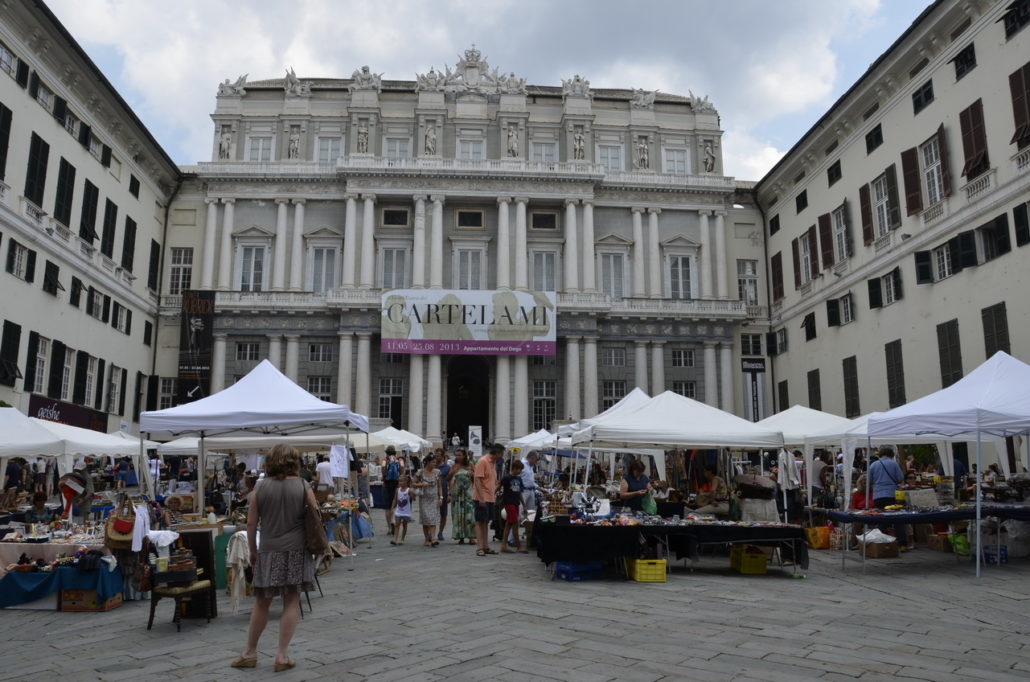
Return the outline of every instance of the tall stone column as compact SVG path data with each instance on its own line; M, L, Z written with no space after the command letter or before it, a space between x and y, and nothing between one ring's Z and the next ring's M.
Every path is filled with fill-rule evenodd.
M206 290L212 289L214 281L214 268L217 238L217 220L219 199L215 198L206 198L205 202L206 206L206 221L204 237L204 249L201 259L201 273L200 288Z
M643 207L632 207L632 229L633 241L632 252L633 282L632 293L634 297L646 297L645 282L645 248L643 234L642 219Z
M414 354L409 356L408 425L406 429L421 436L423 432L423 416L425 407L423 379L423 355Z
M282 365L282 336L277 334L268 334L269 344L268 359L272 365L281 371Z
M567 418L573 420L581 419L580 402L580 376L579 337L566 337L566 356L565 363L566 367L565 386L565 402Z
M441 357L437 355L428 355L427 360L426 430L423 437L434 443L442 443L443 439L441 413L442 393L441 368Z
M338 332L339 340L337 389L337 402L349 406L353 405L352 396L353 334L348 332Z
M425 240L425 209L426 195L414 195L415 209L413 228L412 279L412 287L417 288L422 288L426 285L425 276L425 265L426 261ZM418 366L421 368L421 361Z
M371 405L371 371L370 346L371 332L358 332L356 379L355 409L359 414L370 415Z
M501 197L497 198L498 208L497 251L496 278L496 285L498 289L507 289L511 288L510 271L510 238L509 229L510 197Z
M578 263L581 256L578 245L577 200L565 200L565 212L564 279L564 289L566 293L579 292L579 282Z
M530 404L528 377L528 356L515 356L513 360L514 366L514 412L513 429L516 438L530 432L529 412Z
M701 252L700 275L700 280L701 298L706 299L712 297L712 266L711 241L709 231L709 219L710 211L699 211Z
M505 443L512 439L510 419L511 415L510 396L511 385L510 368L510 360L508 356L496 356L495 394L495 423L492 441Z
M342 280L341 285L346 288L354 288L356 283L357 243L356 204L356 195L347 193L344 197L346 201L343 251Z
M442 288L443 276L443 207L444 197L440 195L435 195L430 198L433 203L432 208L432 217L430 239L430 288ZM438 417L436 428L440 428ZM439 405L436 410L439 414ZM438 394L435 400L439 400Z
M728 282L728 265L726 261L725 226L724 220L726 213L725 211L715 211L715 262L716 292L719 299L729 299Z
M297 334L285 334L286 342L286 348L285 369L284 374L296 383L299 383L299 346L300 336Z
M595 247L593 212L594 207L592 202L583 200L583 243L581 249L583 253L582 274L582 290L587 293L596 293L596 285L595 262L596 258Z
M211 360L211 370L210 391L211 395L225 389L225 367L226 357L227 335L223 333L213 335L213 344Z
M528 274L527 261L528 255L527 232L527 210L528 198L516 197L516 219L515 242L515 289L528 289Z
M662 209L648 208L649 221L648 236L648 253L649 297L654 298L662 298L663 294L662 287L662 270L660 260L660 250L658 216Z
M232 234L234 227L234 205L235 199L229 198L222 199L224 206L220 250L219 254L218 289L224 291L231 289L232 261Z
M645 392L649 391L648 385L647 346L647 341L635 341L635 358L634 362L635 376L635 385Z
M651 341L651 348L652 353L651 364L651 395L658 395L666 390L665 382L664 361L664 341Z
M583 416L588 419L599 413L598 372L597 337L585 337L583 355Z
M291 247L291 262L289 282L291 291L300 291L304 289L303 271L304 253L304 243L303 238L305 215L305 199L294 199L294 216Z
M719 407L718 394L718 379L716 359L716 343L705 342L704 347L703 355L704 369L704 402L709 405L715 407Z
M281 291L285 289L286 275L287 233L287 210L290 199L276 199L277 215L272 273L272 291Z
M728 343L723 343L720 347L720 371L721 393L721 409L727 412L735 413L733 390L732 349L732 345Z
M360 284L361 288L374 288L375 261L374 223L375 207L375 195L366 194L362 196L364 204L361 245Z

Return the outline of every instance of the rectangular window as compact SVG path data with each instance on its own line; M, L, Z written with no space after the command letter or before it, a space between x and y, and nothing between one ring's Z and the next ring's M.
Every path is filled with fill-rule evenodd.
M193 249L185 247L174 247L170 249L170 264L169 295L179 295L192 287Z
M55 220L66 227L70 225L76 170L63 156L60 161L53 216Z
M385 157L391 159L397 159L408 158L410 155L410 142L409 138L388 137L385 141Z
M557 291L557 253L553 251L533 251L532 256L533 278L533 287L535 291Z
M688 381L678 380L672 382L672 392L691 399L696 399L696 381Z
M45 267L43 285L43 290L56 296L58 291L64 289L59 280L59 266L51 261L47 260Z
M598 145L598 162L607 172L616 172L624 170L624 164L622 156L622 145Z
M986 358L991 358L997 351L1011 352L1010 348L1009 333L1007 321L1007 313L1005 301L992 306L982 309L982 317Z
M49 145L36 134L32 132L28 158L25 185L24 196L37 207L42 207L46 178L49 150Z
M312 249L312 263L311 267L312 279L312 292L322 293L335 287L335 267L338 252L336 248L329 248L317 247Z
M842 363L845 410L845 416L849 418L853 418L861 415L859 396L859 388L857 374L857 360L856 356L845 357Z
M671 256L669 259L670 275L670 297L674 299L680 299L684 300L692 298L691 285L691 260L689 256Z
M6 177L6 165L9 147L12 118L12 111L1 103L0 106L0 181Z
M935 277L934 281L939 281L945 279L953 274L952 256L950 242L945 244L933 250L933 256L935 268Z
M89 355L87 360L84 387L84 400L83 404L87 407L96 407L96 402L95 390L94 388L98 381L97 372L98 374L98 359Z
M901 293L898 275L893 271L881 278L881 286L883 293L883 306L891 305L901 298Z
M535 211L530 214L530 229L548 231L552 232L558 230L558 213L555 211Z
M778 252L770 258L770 273L772 281L772 287L773 301L779 301L783 299L784 294L782 258L782 253Z
M330 376L309 376L307 379L307 391L318 399L325 401L331 401L332 380Z
M53 93L47 86L39 82L36 88L35 99L39 105L49 112L52 110L53 102Z
M558 148L557 143L549 142L530 142L530 161L537 162L552 163L557 161L558 153Z
M946 388L960 379L963 375L958 323L958 319L954 319L936 326L937 334L940 364L942 388Z
M101 292L91 287L88 291L86 309L87 314L99 320L103 319L104 296Z
M0 339L0 384L13 387L18 379L23 377L18 365L18 360L21 335L21 326L6 319L3 323L2 341Z
M123 243L121 265L126 271L131 272L134 265L134 255L137 225L134 220L126 216L125 223L125 230L123 236Z
M912 95L914 114L918 114L934 100L933 84L931 79L918 88Z
M738 283L738 298L748 306L758 306L758 283L757 260L743 260L737 259Z
M788 345L788 337L786 328L780 328L775 333L775 346L776 354L781 354L787 351Z
M905 404L905 387L901 340L896 340L885 344L885 352L889 405L892 408Z
M389 290L392 289L401 289L406 286L407 260L407 249L398 249L384 248L381 253L382 271L382 279L381 288Z
M973 42L960 51L952 60L955 67L955 75L956 81L959 80L976 67L976 61L975 48Z
M400 208L383 208L381 216L381 226L391 228L406 228L410 226L408 209Z
M602 365L607 366L625 366L626 362L626 353L624 348L614 347L602 347Z
M808 396L808 407L814 410L822 410L821 399L820 374L818 368L807 372Z
M745 355L762 356L762 334L741 334L741 354Z
M484 215L483 211L475 210L458 210L456 213L456 227L459 229L480 229L484 228Z
M101 237L100 250L103 255L109 258L113 258L118 207L108 198L105 202L105 209Z
M608 409L614 405L626 395L626 381L607 380L602 382L602 411Z
M70 348L66 348L62 365L61 374L61 384L59 400L68 401L72 401L72 396L74 373L74 363L76 355L75 351Z
M131 311L117 302L113 304L112 322L112 326L122 332L128 334L130 330Z
M664 173L671 174L684 175L689 173L687 149L668 148L664 150Z
M18 59L3 43L0 43L0 70L6 72L10 77L15 78L17 73Z
M817 334L815 314L816 313L812 312L806 315L803 319L801 327L805 332L805 340L809 341L816 338Z
M1016 0L1008 5L1002 18L1004 24L1006 39L1010 39L1030 22L1030 0Z
M839 299L839 307L840 321L841 325L847 324L855 320L854 311L854 301L853 294L850 293Z
M311 343L309 346L309 362L333 362L335 358L334 347L333 343Z
M777 388L777 393L778 409L782 410L786 409L790 406L788 380L783 380L778 383Z
M959 116L965 163L961 175L971 180L988 170L990 166L987 147L982 101L978 98L974 103L962 111Z
M134 175L130 175L129 187L129 191L132 196L138 199L140 190L140 182L138 178Z
M110 370L107 394L107 402L105 408L106 413L121 414L123 411L122 388L123 378L125 370L116 366L112 365Z
M542 429L549 429L556 416L556 381L534 381L533 386L533 429L538 431Z
M38 335L37 339L36 358L27 358L27 362L34 362L33 386L26 388L30 393L45 394L47 386L50 339Z
M236 352L235 357L237 361L255 361L259 360L259 342L236 342Z
M873 204L874 217L877 237L881 237L889 233L891 228L889 196L887 178L886 173L875 179L872 184Z
M811 241L806 235L797 240L799 252L800 282L802 285L811 281L812 275L812 261L813 255Z
M79 235L83 239L90 243L98 239L99 237L95 229L99 202L99 189L88 180L85 180L83 193L83 197L80 220Z
M319 137L318 142L317 150L318 156L317 161L320 163L335 163L340 156L341 144L341 138L337 137Z
M796 212L799 213L803 211L808 205L807 194L807 190L804 190L797 195L795 200L796 206Z
M259 292L264 290L264 264L266 251L265 247L243 246L241 250L241 274L240 291L247 292Z
M671 352L671 363L672 367L694 367L694 351L690 349L673 349Z
M602 293L615 299L623 299L624 292L625 258L624 254L608 253L601 253L601 285Z
M1017 149L1021 150L1030 144L1030 62L1029 62L1009 75L1009 83L1012 103L1014 122L1014 132L1008 143L1017 145ZM0 163L0 173L2 173L2 163ZM1029 0L1026 4L1030 6Z
M840 160L838 158L827 170L828 186L831 186L841 179L842 175Z
M166 378L162 377L159 381L159 386L158 409L165 409L174 406L177 393L177 378Z
M458 249L457 254L457 263L458 289L476 290L482 289L483 280L482 276L483 266L483 251L479 249Z
M272 136L265 136L263 137L250 137L248 143L248 161L266 162L271 161L272 155Z
M64 127L68 133L70 135L74 138L78 137L80 126L80 121L76 116L69 111L66 111L64 121Z
M149 321L144 321L143 343L147 346L152 346L153 328L153 323Z
M483 140L470 140L464 139L459 141L458 150L458 158L462 160L485 160L485 145Z
M846 206L842 206L834 210L831 215L833 227L834 248L838 264L839 263L846 260L850 257L850 237L848 227Z
M380 353L380 359L381 363L386 364L403 364L404 362L405 354L384 353Z
M403 392L403 380L396 378L385 378L380 380L378 407L378 417L382 419L390 419L392 424L397 427L401 424L401 412Z
M769 232L770 236L777 233L780 228L780 221L778 213L769 220Z
M867 154L871 153L883 143L883 138L881 125L878 124L866 134L865 138Z
M14 276L29 282L33 281L33 274L35 258L35 252L26 247L13 239L9 239L7 256L6 271Z
M933 136L920 147L923 170L923 179L926 189L928 205L932 206L944 198L944 185L940 150L938 136Z

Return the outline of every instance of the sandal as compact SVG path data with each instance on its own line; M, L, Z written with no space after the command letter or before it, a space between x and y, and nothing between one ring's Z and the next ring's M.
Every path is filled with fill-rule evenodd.
M481 550L486 554L492 555L496 555L499 553L496 551L491 549L487 549L485 550Z
M257 658L246 658L241 655L236 658L229 666L233 668L256 668Z
M283 663L277 662L274 665L274 672L280 672L292 669L297 663L292 659L287 659L287 662Z
M431 546L434 547L438 546L440 543L437 541L435 541L431 543Z
M487 552L479 548L476 552L476 556L479 557L486 556Z

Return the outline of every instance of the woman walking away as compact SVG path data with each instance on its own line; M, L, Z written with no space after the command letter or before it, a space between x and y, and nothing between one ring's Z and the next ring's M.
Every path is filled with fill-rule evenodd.
M412 516L411 493L411 481L409 475L405 474L399 477L391 513L394 520L394 535L391 544L396 545L403 544L408 526Z
M436 470L436 456L431 454L425 458L423 468L417 475L417 483L413 484L420 489L420 520L425 538L424 547L436 547L439 543L436 537L436 529L440 521L441 484L439 471Z
M266 477L259 481L250 495L247 523L247 534L254 575L253 581L255 602L251 615L246 646L243 652L231 665L236 668L251 668L256 666L258 641L268 621L268 611L273 598L279 595L283 600L283 610L280 622L278 646L273 669L278 672L293 668L296 664L288 655L288 647L298 623L301 592L310 590L314 583L314 559L305 547L305 503L317 507L314 493L303 479L299 477L300 455L293 447L279 443L272 449L264 463ZM261 528L261 544L258 548L256 537L259 523Z
M474 503L472 499L473 471L466 452L460 448L455 451L454 463L449 474L449 490L451 502L452 536L460 544L465 544L467 539L470 543L475 538Z

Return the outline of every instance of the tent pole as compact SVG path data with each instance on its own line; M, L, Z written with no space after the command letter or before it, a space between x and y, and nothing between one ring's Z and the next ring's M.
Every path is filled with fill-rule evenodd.
M146 462L144 441L141 435L140 442L139 458L137 465L137 477L140 483L141 492L146 496L150 487L149 482L149 466L143 466Z
M982 474L981 467L981 432L979 428L977 430L976 453L976 472L975 476L976 496L976 574L978 579L981 574L981 554L982 550L981 535L981 509L982 499L981 478Z
M204 494L206 470L206 459L205 436L201 430L200 441L197 481L198 493L195 497L195 513L201 513L205 496Z

